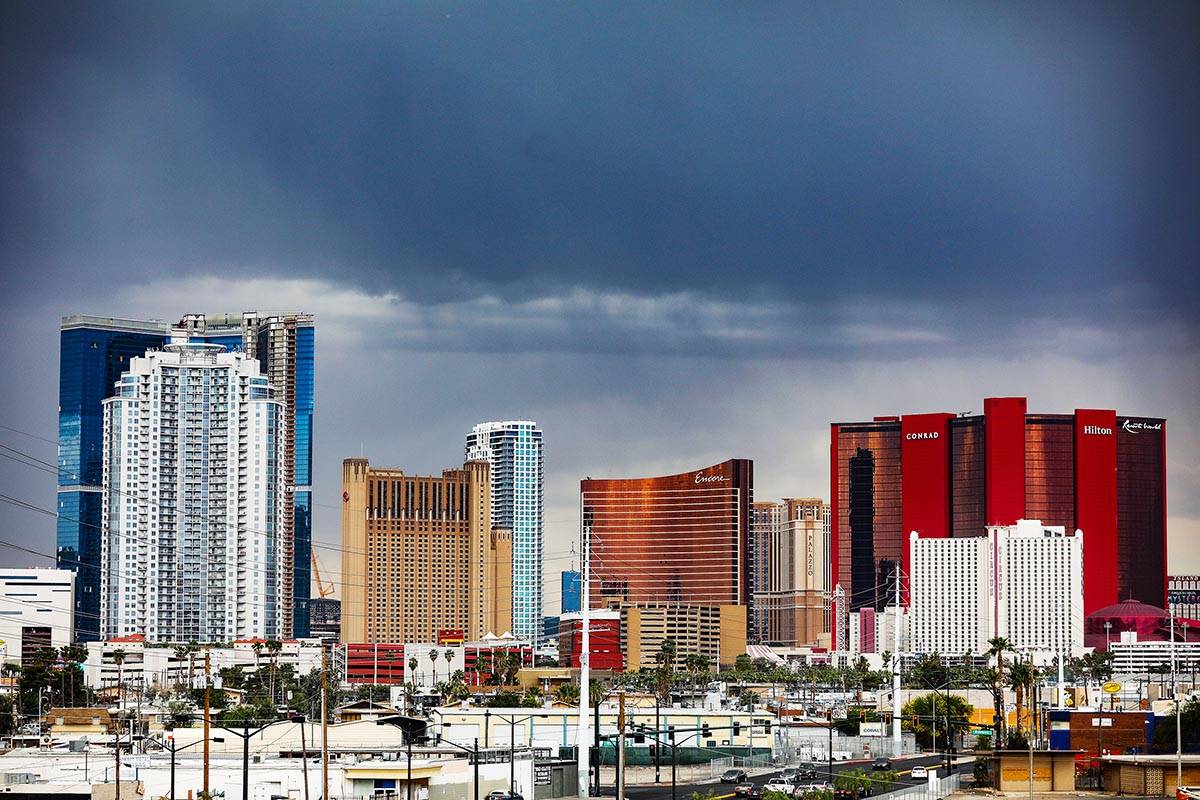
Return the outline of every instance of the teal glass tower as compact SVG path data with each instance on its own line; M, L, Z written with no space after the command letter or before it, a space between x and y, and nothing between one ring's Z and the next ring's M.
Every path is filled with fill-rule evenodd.
M241 350L260 361L262 370L285 403L285 430L289 444L284 453L285 493L280 530L290 569L284 576L284 601L292 610L287 636L308 636L308 602L311 584L311 477L314 400L315 328L312 315L292 313L264 314L249 312L243 314L187 315L179 323L81 315L63 318L60 330L59 435L57 507L57 565L76 572L75 639L83 642L100 637L100 577L101 486L103 462L103 404L132 358L166 345L173 328L186 330L190 340L224 345L227 350Z
M491 464L492 486L492 526L511 529L513 539L513 634L531 643L538 643L541 634L543 599L542 583L544 516L544 457L542 432L535 422L527 420L477 423L467 437L466 460L485 460Z

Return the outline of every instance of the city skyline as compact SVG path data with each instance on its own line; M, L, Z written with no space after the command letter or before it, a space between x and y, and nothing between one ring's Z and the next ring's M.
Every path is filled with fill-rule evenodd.
M0 191L12 199L0 239L1 403L3 432L0 442L55 463L58 319L78 313L162 318L167 310L296 309L313 313L321 326L313 495L316 542L336 546L340 459L357 455L432 473L479 419L536 419L547 435L545 613L555 612L558 570L570 564L581 478L671 473L737 456L754 459L758 497L827 496L829 422L890 412L979 411L982 396L1028 396L1030 409L1110 408L1167 418L1169 571L1200 573L1200 392L1196 156L1200 111L1187 82L1197 71L1196 8L1168 4L1142 9L1061 3L1048 10L1018 3L1001 8L916 6L803 15L739 8L653 16L631 8L608 17L579 7L508 14L490 8L446 15L419 8L348 12L331 28L323 11L296 9L293 23L255 11L166 9L151 17L130 6L76 10L6 6L5 72L6 152L15 168L0 172ZM53 512L54 476L4 458L0 478L10 496ZM52 554L54 519L3 503L0 528ZM4 547L0 564L29 565L37 556Z

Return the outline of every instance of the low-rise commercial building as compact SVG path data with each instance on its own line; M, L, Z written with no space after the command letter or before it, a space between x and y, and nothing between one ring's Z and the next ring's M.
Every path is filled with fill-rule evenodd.
M3 646L3 660L8 663L23 663L43 649L64 647L73 641L73 620L75 597L75 574L68 570L46 569L5 569L0 572L0 640Z
M87 659L84 664L84 680L88 686L99 689L118 686L118 680L128 688L159 688L202 685L207 654L210 673L215 676L223 669L238 667L246 674L252 674L265 665L290 666L296 675L305 675L320 667L322 647L318 639L284 640L279 642L277 651L264 639L246 639L234 641L230 646L213 646L157 645L147 642L144 636L134 635L87 643ZM116 656L120 653L120 665Z
M663 763L669 763L669 745L673 742L680 750L680 763L698 763L734 755L769 755L773 753L772 716L765 712L754 712L656 706L653 696L629 697L625 707L626 729L633 737L626 745L626 764L647 764L653 761L654 731L660 731ZM556 704L540 708L488 708L447 706L433 710L433 726L440 731L443 740L469 746L478 740L482 746L524 746L555 749L577 745L578 708ZM606 702L599 707L600 736L611 736L617 732L618 710L616 703ZM611 754L606 754L606 764L611 760Z

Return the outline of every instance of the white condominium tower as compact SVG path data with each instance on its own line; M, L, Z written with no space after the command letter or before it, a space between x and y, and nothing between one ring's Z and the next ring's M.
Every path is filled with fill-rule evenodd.
M513 541L513 634L532 643L537 642L541 630L544 508L544 465L542 432L532 420L477 423L466 439L466 461L485 460L491 463L492 499L492 526L511 529Z
M165 348L133 359L104 404L101 552L101 637L106 638L140 633L153 642L217 642L250 637L279 638L287 631L282 587L286 565L280 530L284 485L281 466L283 405L254 359L212 343L190 343L182 332L174 332Z

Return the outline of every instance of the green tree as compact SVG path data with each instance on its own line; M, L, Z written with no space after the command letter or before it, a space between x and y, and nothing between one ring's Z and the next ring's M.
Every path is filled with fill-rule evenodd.
M561 702L571 704L578 704L579 700L579 686L575 683L564 683L555 689L555 699Z
M956 695L950 695L948 704L946 694L935 692L914 697L902 707L903 726L915 734L920 745L932 749L941 749L947 745L947 726L954 735L960 735L968 729L969 718L973 708L966 700ZM932 736L936 727L937 740Z
M1180 710L1182 721L1181 742L1183 751L1193 753L1200 749L1200 701L1191 700L1181 705ZM1170 715L1158 718L1151 747L1155 753L1174 753L1176 748L1176 716L1173 709Z
M246 676L243 667L239 666L223 667L218 671L223 687L231 689L240 690L244 688L246 684Z

